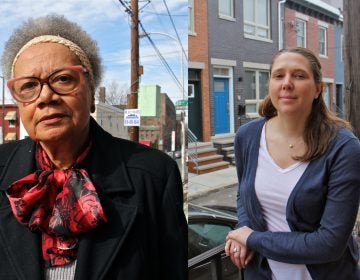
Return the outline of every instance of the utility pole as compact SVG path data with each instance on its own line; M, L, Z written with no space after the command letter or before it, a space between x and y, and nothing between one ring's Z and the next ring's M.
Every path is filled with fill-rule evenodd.
M360 2L357 0L347 0L343 1L344 7L344 44L345 50L344 55L345 77L345 86L346 108L347 118L353 126L355 135L360 138L360 110L359 112L360 104L360 79L359 75L360 71L360 35L357 28L360 26L360 18L358 12L360 9Z
M138 109L138 100L139 78L139 69L140 71L139 62L139 45L138 22L138 0L131 0L131 92L128 101L128 109ZM139 126L129 126L129 134L130 140L137 142L139 141Z

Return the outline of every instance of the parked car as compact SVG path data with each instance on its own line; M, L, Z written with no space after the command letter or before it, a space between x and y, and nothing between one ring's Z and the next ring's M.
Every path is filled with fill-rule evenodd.
M237 221L236 210L234 207L218 206L199 206L190 203L188 210L188 272L189 280L236 280L243 279L243 272L234 265L224 251L224 244L227 233L235 228Z

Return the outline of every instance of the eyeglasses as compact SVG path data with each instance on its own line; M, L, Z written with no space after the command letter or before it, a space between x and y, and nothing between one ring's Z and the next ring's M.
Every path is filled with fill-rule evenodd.
M7 81L7 85L13 97L19 102L25 103L34 101L38 98L42 90L44 84L47 84L50 89L55 93L59 95L66 95L70 94L74 92L78 89L83 76L81 73L86 73L89 71L81 65L74 65L56 71L51 74L45 79L41 79L37 77L21 77L12 79Z

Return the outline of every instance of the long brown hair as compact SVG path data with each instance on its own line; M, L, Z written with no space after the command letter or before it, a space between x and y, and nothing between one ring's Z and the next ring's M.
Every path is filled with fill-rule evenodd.
M338 117L329 111L323 99L322 92L322 80L321 65L316 55L308 49L297 47L296 48L286 49L282 49L274 55L270 67L270 77L274 62L282 53L296 53L301 55L307 59L310 65L312 71L315 84L320 85L321 87L321 91L319 97L313 101L311 112L307 120L303 137L306 145L307 149L303 155L295 158L294 159L302 161L309 161L319 157L325 153L331 141L335 137L338 130L341 126L352 130L350 123ZM259 107L259 115L268 119L269 119L277 115L277 110L273 105L268 94Z

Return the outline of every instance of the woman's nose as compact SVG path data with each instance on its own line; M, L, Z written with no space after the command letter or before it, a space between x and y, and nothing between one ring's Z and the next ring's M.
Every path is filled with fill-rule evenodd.
M48 103L53 100L53 97L56 96L56 93L51 89L47 83L43 83L38 99L37 98L38 103Z
M287 88L291 86L292 85L291 76L289 75L285 75L283 79L282 87L285 88Z

